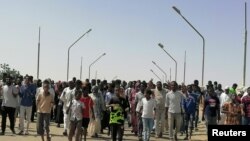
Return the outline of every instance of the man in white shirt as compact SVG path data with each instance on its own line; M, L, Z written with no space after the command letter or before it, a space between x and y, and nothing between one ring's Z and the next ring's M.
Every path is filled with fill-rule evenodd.
M229 96L229 88L230 90L229 86L226 86L225 88L225 92L222 93L219 98L220 102L220 109L222 109L222 106L227 102L230 102L231 100L231 98ZM220 113L221 117L221 119L219 123L219 124L223 125L226 117L226 115L222 113ZM222 111L224 110L220 110Z
M155 136L161 138L163 134L164 130L165 120L165 113L166 111L165 106L167 90L162 87L162 84L159 80L156 84L156 89L153 89L154 99L155 97L156 102L155 119L155 126L154 124L155 128L156 134Z
M135 101L135 105L136 109L135 110L137 114L137 120L138 134L139 140L142 140L142 136L143 126L142 119L140 111L141 104L140 106L142 98L144 98L144 93L146 86L146 84L141 84L140 89L140 90L137 94L136 92Z
M166 105L165 103L166 111L166 115L168 119L169 129L169 131L170 141L173 141L173 139L177 140L177 133L178 133L180 129L182 114L181 116L182 110L183 110L181 105L182 101L184 98L183 94L177 90L178 88L178 84L174 81L172 81L170 85L171 89L171 91L167 94L166 99ZM175 134L173 133L174 121L176 126L175 135L176 136L172 136Z
M71 101L73 100L74 96L73 90L74 88L74 83L73 81L69 81L69 87L66 87L63 91L61 95L60 100L62 100L64 104L63 106L64 120L64 130L63 135L67 136L67 130L69 127L69 117L67 113L66 112L68 108Z
M14 125L15 116L15 112L18 102L17 100L18 92L17 88L12 84L12 77L8 76L6 78L6 85L3 86L3 95L2 110L2 123L1 128L2 126L2 131L1 135L3 135L5 134L6 124L6 119L8 115L10 122L10 128L13 134L15 134Z
M151 130L152 130L154 122L154 113L156 105L156 103L155 99L151 98L152 92L150 89L147 89L145 93L145 97L143 98L142 99L140 103L142 112L143 129L143 141L149 141L150 139Z

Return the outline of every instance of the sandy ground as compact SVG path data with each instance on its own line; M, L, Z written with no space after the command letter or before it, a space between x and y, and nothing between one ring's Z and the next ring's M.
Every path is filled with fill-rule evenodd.
M37 136L36 131L36 124L35 122L31 123L30 128L29 135L13 135L10 130L9 127L9 122L7 122L7 126L6 131L4 136L0 136L0 141L37 141L41 140L40 137L41 136ZM51 122L50 130L51 130L52 141L66 141L68 140L67 137L66 137L62 135L63 129L62 124L60 128L56 127L56 124L53 122ZM207 140L206 131L205 127L203 122L201 122L198 127L199 129L198 131L194 131L193 135L191 139L193 141L203 141ZM125 126L125 128L124 141L138 141L138 138L131 133L131 128L126 127L127 123ZM88 136L87 140L90 141L111 141L110 136L107 136L107 130L103 130L105 134L99 134L99 137L97 138L91 138ZM153 133L152 135L151 133L151 137L150 141L165 141L169 140L168 136L168 132L166 131L163 136L163 138L155 138ZM185 136L183 135L182 137L179 133L178 138L179 140L183 140ZM18 129L16 126L15 130L18 134ZM18 122L19 118L18 120L17 118L17 124ZM1 118L0 116L0 120L1 122Z

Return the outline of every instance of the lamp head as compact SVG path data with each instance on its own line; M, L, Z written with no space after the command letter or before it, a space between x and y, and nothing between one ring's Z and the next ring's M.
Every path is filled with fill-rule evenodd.
M181 13L179 9L174 6L172 7L180 16L181 14Z
M157 45L163 49L165 47L160 43Z
M86 32L88 33L92 31L92 29L90 29Z
M157 64L153 61L152 62L153 64Z
M103 56L107 55L105 54L107 53L103 53Z

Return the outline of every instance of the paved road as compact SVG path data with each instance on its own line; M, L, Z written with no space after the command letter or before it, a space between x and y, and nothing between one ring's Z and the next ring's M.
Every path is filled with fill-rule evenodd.
M10 130L8 125L10 124L8 122L7 124L6 133L4 136L0 136L0 141L38 141L40 140L40 136L37 136L36 131L36 123L31 123L30 128L30 135L21 135L23 136L17 135L13 135ZM52 123L50 129L51 129L52 141L67 141L67 137L66 137L62 135L63 129L63 127L57 128L55 123L51 122ZM195 132L194 133L191 140L194 141L204 141L206 140L206 136L204 123L200 123L199 126L199 131ZM127 127L125 127L124 141L138 141L138 138L133 135L130 131L131 131L131 129ZM100 138L92 138L88 137L87 140L90 141L111 141L110 136L107 136L107 134L100 134L99 137ZM153 133L152 135L150 141L165 141L169 140L168 137L168 132L164 133L163 138L155 138ZM181 140L183 140L184 136L180 136L179 134L178 138ZM18 130L16 127L16 132L18 132ZM105 130L104 130L104 133L108 132ZM0 120L1 122L1 118L0 116ZM17 118L17 122L18 124L18 120Z

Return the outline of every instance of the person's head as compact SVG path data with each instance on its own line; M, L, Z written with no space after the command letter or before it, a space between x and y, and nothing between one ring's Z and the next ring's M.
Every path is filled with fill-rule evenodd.
M120 97L120 86L118 85L116 85L114 90L114 94L119 97Z
M193 91L192 86L193 85L188 85L187 87L187 91L190 93Z
M217 86L218 82L217 84L217 81L214 81L214 86Z
M6 76L5 80L7 85L10 86L12 83L12 77L8 75L9 76Z
M218 90L222 90L222 85L220 84L218 84Z
M88 96L89 92L89 87L83 87L82 92L83 92L83 96L86 97Z
M76 80L75 85L76 85L76 89L81 89L82 85L82 81L80 80Z
M96 81L97 80L93 79L91 81L91 86L95 86L96 85Z
M162 90L162 84L159 80L156 84L157 89L160 91Z
M146 89L145 91L145 95L146 99L150 99L152 94L152 93L151 89Z
M235 83L234 83L232 87L234 89L236 89L238 85Z
M208 81L208 86L214 85L212 83L212 81Z
M184 85L182 85L181 90L183 94L186 94L187 91L187 87Z
M194 85L198 86L199 85L199 81L198 80L194 80Z
M98 86L93 86L92 88L92 92L93 94L97 94L98 92Z
M109 83L108 86L108 92L113 93L114 91L114 85L111 83Z
M76 82L76 77L73 77L72 80L75 84Z
M27 86L28 85L31 83L31 77L27 76L26 76L24 80L24 82Z
M207 91L210 96L213 96L214 94L214 90L213 86L208 86Z
M232 103L238 103L239 102L237 98L237 95L236 94L232 94L228 97L230 97Z
M136 82L135 88L136 92L140 91L140 87L141 83L140 82Z
M75 93L75 100L80 100L80 99L82 95L82 91L80 90L76 90Z
M250 87L248 87L247 90L248 95L250 95Z
M225 93L228 94L229 94L229 86L226 86L225 89Z
M177 91L178 87L178 85L176 81L172 81L170 85L171 89L173 92Z
M198 86L197 85L193 85L193 91L196 92L198 91Z
M144 93L144 92L146 88L146 83L142 83L140 87L141 92Z
M37 87L42 87L42 83L41 79L38 79L37 82Z
M43 89L45 93L48 93L50 88L50 82L48 80L44 80L43 83Z
M120 96L123 97L125 96L125 91L123 87L120 87Z
M75 86L73 81L69 81L69 88L71 89L75 88L73 87Z

